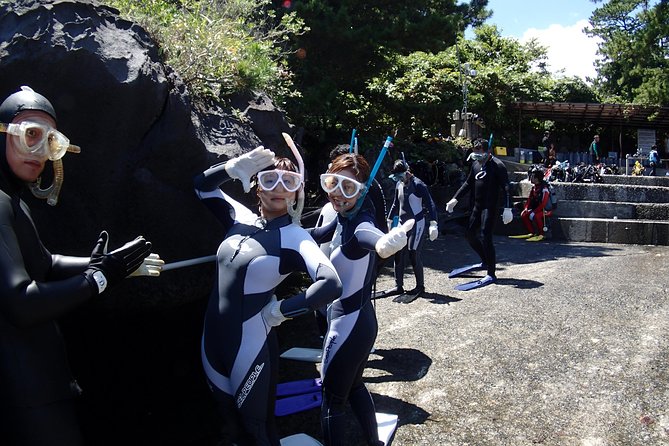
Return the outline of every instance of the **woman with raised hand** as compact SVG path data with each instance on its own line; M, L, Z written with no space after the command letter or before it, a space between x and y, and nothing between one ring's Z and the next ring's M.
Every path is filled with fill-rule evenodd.
M253 151L209 168L195 179L196 194L225 227L226 235L217 252L215 283L205 315L202 343L202 361L211 388L231 433L233 443L278 446L280 442L274 418L275 399L278 376L278 342L273 328L287 319L307 313L336 299L341 293L341 283L331 263L304 229L298 226L303 200L303 164L297 150L293 150L301 169L287 158L275 158L272 151L259 147ZM253 176L256 176L259 216L221 191L219 186L232 179L239 179L248 193ZM305 291L277 302L274 289L293 271L307 272L314 282Z
M331 239L330 259L342 281L343 294L328 307L328 330L324 343L322 369L323 397L321 423L326 446L343 445L345 440L345 405L349 402L363 430L367 444L376 446L383 445L378 436L374 404L362 378L368 356L374 344L378 329L375 313L371 303L372 287L376 272L377 253L381 258L387 258L405 246L407 242L406 232L413 226L413 219L385 234L375 226L374 207L365 195L365 187L370 175L370 167L362 156L351 153L341 155L334 160L325 174L321 175L321 184L338 216L329 225L309 230L319 244Z

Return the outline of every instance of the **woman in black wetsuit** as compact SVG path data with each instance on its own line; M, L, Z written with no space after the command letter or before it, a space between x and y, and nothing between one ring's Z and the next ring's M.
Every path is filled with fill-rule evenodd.
M350 213L361 197L370 174L369 165L361 155L346 154L338 157L331 164L327 173L321 175L321 186L325 190L338 217L328 225L312 229L311 233L319 244L332 239L330 258L340 277L344 288L341 296L328 307L328 330L324 344L322 368L323 397L321 421L326 446L343 446L345 439L345 405L349 401L357 419L361 425L368 445L384 445L379 441L374 404L362 378L367 359L376 338L378 328L375 313L371 303L372 286L376 273L376 254L385 259L402 248L407 244L407 232L413 225L413 219L385 234L375 226L374 207L366 196L357 214Z
M31 445L74 446L83 444L73 400L80 390L70 371L64 343L56 320L131 274L158 275L162 261L154 256L155 266L142 263L150 254L150 243L140 237L111 253L106 254L107 232L102 233L90 257L75 257L51 254L43 244L32 220L31 213L23 198L30 185L35 185L47 162L59 163L66 152L75 150L64 135L56 130L56 115L52 104L43 96L26 87L13 94L0 104L0 131L7 133L0 138L0 443L15 446Z
M298 172L294 164L286 158L275 159L273 152L260 147L244 155L211 167L195 179L196 194L224 226L227 235L218 248L216 279L206 312L202 340L202 362L212 390L230 430L234 444L279 446L280 442L275 423L274 413L278 372L278 343L273 327L290 318L309 312L334 300L341 294L341 282L332 264L305 230L298 226L300 212L294 210L293 204L300 199L304 172ZM257 174L260 216L254 213L221 191L218 186L232 179L240 179L248 193L250 178ZM274 289L293 271L307 272L313 281L306 291L277 302Z

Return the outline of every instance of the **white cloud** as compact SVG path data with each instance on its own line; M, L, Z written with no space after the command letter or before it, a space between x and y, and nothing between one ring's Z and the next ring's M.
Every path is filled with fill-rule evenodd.
M596 73L594 66L599 38L589 37L582 30L590 24L584 18L573 25L567 26L554 24L544 29L529 28L519 40L524 43L535 37L540 44L548 48L548 70L556 75L559 70L564 69L563 76L576 76L585 80L586 77L595 77Z

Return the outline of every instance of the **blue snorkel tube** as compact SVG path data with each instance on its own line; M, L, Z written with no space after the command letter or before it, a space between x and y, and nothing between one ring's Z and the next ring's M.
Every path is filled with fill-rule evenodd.
M352 131L352 133L351 138L349 146L349 153L353 153L357 154L357 142L356 135L356 131L355 127Z
M374 179L393 139L391 136L388 136L382 148L370 173L369 179L365 185L365 188L355 205L350 212L347 212L347 218L352 219L357 213L361 207L366 197L368 191L371 186Z

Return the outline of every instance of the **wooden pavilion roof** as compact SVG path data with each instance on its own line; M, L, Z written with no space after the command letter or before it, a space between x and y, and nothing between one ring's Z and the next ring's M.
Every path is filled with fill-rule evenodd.
M646 106L630 104L571 103L559 102L539 102L523 101L510 104L510 109L518 111L522 115L526 115L537 118L556 121L579 122L591 123L598 125L616 126L642 128L669 129L669 106Z

